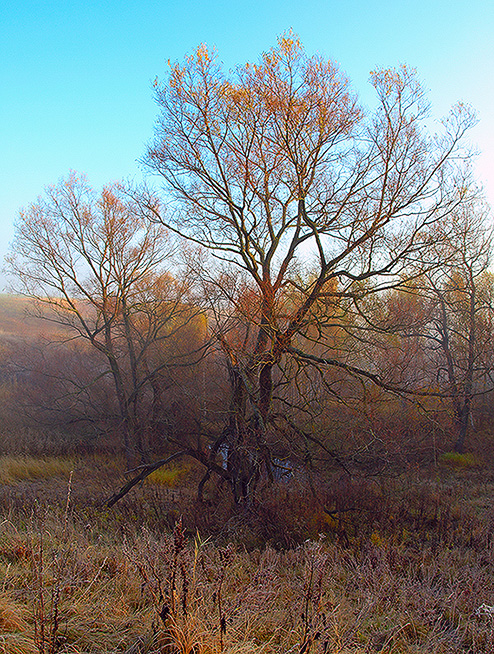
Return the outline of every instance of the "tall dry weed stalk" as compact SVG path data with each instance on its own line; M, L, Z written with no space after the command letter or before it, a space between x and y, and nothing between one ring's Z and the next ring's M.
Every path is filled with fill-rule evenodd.
M222 593L225 576L228 566L231 562L234 556L233 546L230 544L226 547L219 548L220 568L218 579L217 586L212 598L216 601L218 609L219 625L219 642L220 652L223 652L224 646L224 635L226 635L227 625L227 621L222 600Z
M158 540L154 539L150 533L145 530L138 541L125 544L124 553L142 579L143 589L153 605L157 620L153 625L154 639L159 651L173 651L182 654L198 653L203 651L203 633L197 613L199 601L196 573L197 563L200 556L201 544L199 540L193 552L189 548L185 529L180 518L176 524L171 536L165 536Z
M63 518L63 523L60 540L49 560L45 549L46 516L42 516L36 523L33 515L31 526L31 560L33 580L33 602L34 642L39 654L56 654L63 646L65 639L62 626L61 604L65 588L68 583L67 576L71 551L71 540L69 532L69 512L73 473L71 472L69 478L65 508Z
M306 565L304 589L303 609L301 617L303 626L303 633L299 650L299 654L305 654L310 652L311 645L315 639L319 637L316 624L318 620L320 605L322 585L322 579L325 568L325 562L320 551L313 549Z

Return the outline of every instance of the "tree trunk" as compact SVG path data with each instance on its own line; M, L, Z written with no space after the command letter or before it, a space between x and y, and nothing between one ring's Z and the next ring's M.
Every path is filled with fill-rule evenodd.
M465 453L465 445L470 417L471 409L471 398L467 395L463 401L462 406L455 409L455 421L456 441L454 447L454 451L461 454Z

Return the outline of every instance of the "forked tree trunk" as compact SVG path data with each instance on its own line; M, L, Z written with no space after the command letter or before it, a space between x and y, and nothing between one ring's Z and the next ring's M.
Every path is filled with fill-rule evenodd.
M249 503L253 500L256 489L264 471L268 478L272 478L270 463L270 455L266 435L266 428L272 396L272 364L264 365L257 379L229 361L229 370L232 393L225 442L227 449L227 468L235 503ZM257 381L257 388L251 388L250 385L254 386Z

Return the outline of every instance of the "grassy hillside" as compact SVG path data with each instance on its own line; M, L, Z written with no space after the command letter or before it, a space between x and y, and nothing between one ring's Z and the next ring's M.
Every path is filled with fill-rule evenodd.
M41 335L55 332L54 325L35 316L35 309L32 301L28 298L4 293L0 295L0 337L14 337L35 338Z
M29 315L29 311L32 310L32 303L28 298L7 294L0 294L0 335L16 335L33 336L41 331L42 322L33 316Z

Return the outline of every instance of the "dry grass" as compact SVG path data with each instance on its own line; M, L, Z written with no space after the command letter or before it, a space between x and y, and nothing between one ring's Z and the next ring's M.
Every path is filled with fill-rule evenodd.
M183 484L189 473L189 468L184 464L180 465L172 465L168 467L160 468L147 477L146 484L156 485L171 488L175 488Z
M13 456L0 456L0 484L10 484L21 481L30 480L44 480L60 476L67 477L74 468L75 464L73 460L59 457L51 457Z
M494 606L494 514L491 501L494 487L485 472L447 471L447 477L433 480L335 484L317 502L303 485L281 486L264 497L256 514L240 513L227 519L222 507L195 506L190 494L148 484L111 512L90 501L97 487L95 466L88 464L85 472L76 473L67 508L67 483L58 483L59 496L29 491L29 484L22 485L23 497L3 495L3 516L0 520L0 654L262 654L367 654L486 653L494 651L494 619L488 611L476 612L481 605ZM171 530L162 527L182 512L184 518ZM206 538L205 523L213 527L214 538Z

